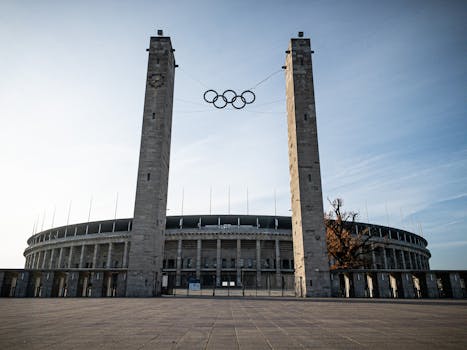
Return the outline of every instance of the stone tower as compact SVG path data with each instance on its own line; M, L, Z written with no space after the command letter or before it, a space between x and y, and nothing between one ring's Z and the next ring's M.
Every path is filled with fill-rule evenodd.
M286 96L288 120L288 139L292 218L293 243L295 272L295 288L297 295L313 297L330 297L330 277L324 223L322 194L315 105L310 40L302 37L295 39L291 39L286 58Z
M132 297L148 297L160 294L166 214L171 136L174 84L175 62L171 41L169 37L159 36L150 38L150 42L142 130L133 225L130 242L129 260L126 295Z

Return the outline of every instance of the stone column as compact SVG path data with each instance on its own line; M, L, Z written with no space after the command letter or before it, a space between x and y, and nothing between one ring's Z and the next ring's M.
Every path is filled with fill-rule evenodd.
M385 272L377 272L377 276L378 294L380 298L390 298L391 296L390 286L389 279L389 274Z
M52 295L53 282L54 278L54 273L50 271L46 272L42 272L41 277L41 282L42 286L41 297L51 297Z
M371 250L372 258L372 267L373 269L377 269L376 257L375 250L376 249L373 243L372 245L372 252Z
M237 281L236 285L238 286L242 285L241 274L241 270L242 268L240 263L241 259L241 239L237 239L236 261L236 273Z
M196 266L196 277L199 281L200 280L201 274L201 253L202 241L203 240L199 239L197 241L197 247Z
M60 269L62 268L62 264L63 252L63 247L61 247L59 251L59 255L58 259L57 268Z
M92 268L95 269L97 268L97 257L99 245L97 244L95 244L94 249L93 255Z
M418 263L420 271L421 270L422 270L424 269L422 263L421 259L421 255L419 254L417 254Z
M257 286L260 287L262 286L261 275L261 242L260 240L256 240L256 272Z
M128 249L128 242L127 240L124 244L124 248L123 257L122 267L125 268L127 267L127 263Z
M295 285L296 294L311 297L328 297L331 293L331 285L324 222L321 176L318 143L314 88L313 83L312 56L310 38L293 38L290 42L285 62L286 94L289 165L291 198L293 242Z
M418 265L417 255L416 253L412 253L412 256L414 268L416 270L420 270L420 267Z
M402 267L405 271L407 268L405 258L405 252L404 250L400 250L401 254L402 262Z
M44 269L46 268L47 252L47 250L44 250L42 263L41 268Z
M83 263L85 250L85 246L84 243L81 247L81 250L79 262L79 268L83 268Z
M29 267L31 270L34 266L35 253L32 253L31 256L29 263Z
M35 269L39 269L40 260L41 256L41 251L38 251L37 253L37 257Z
M439 291L437 285L437 278L436 274L430 272L425 274L425 276L427 288L427 293L429 298L438 298L439 296Z
M400 268L399 267L396 251L395 248L392 248L393 257L394 261L394 268L396 269Z
M125 296L126 284L126 273L120 273L118 274L117 283L117 289L116 296L122 297L120 296Z
M281 257L280 256L280 243L279 239L276 239L275 242L275 251L276 271L276 286L277 288L281 288L282 284L281 267L280 264Z
M461 280L458 272L450 272L449 274L449 278L451 286L452 296L454 298L463 298L463 292L461 282Z
M221 240L219 239L217 239L216 261L216 286L220 286L221 282Z
M111 269L112 267L112 253L113 243L109 241L108 248L107 262L106 267L107 269Z
M49 269L52 269L54 267L53 262L55 249L53 249L52 248L51 253L49 264Z
M402 273L401 276L402 285L403 293L404 298L415 298L415 293L413 281L412 276L412 274L408 273Z
M36 258L34 262L34 269L36 269L36 271L39 267L39 261L41 258L41 253L39 250L36 254Z
M410 251L407 251L407 254L408 260L406 260L406 263L409 270L413 270L413 266L412 262L411 255Z
M388 264L387 259L386 250L383 246L382 249L383 255L384 269L388 269Z
M71 264L72 264L73 248L75 247L71 246L69 248L69 255L68 264L68 268L72 268Z
M92 283L91 294L92 297L101 297L102 295L103 284L104 274L100 272L95 272L91 274L91 279Z
M352 275L354 290L354 296L358 298L362 298L367 296L365 293L365 278L366 278L365 274L358 272L353 272Z
M182 248L182 241L180 238L178 241L177 255L176 268L176 285L177 287L181 285L181 267L182 260L181 262Z
M143 119L139 162L133 221L133 227L130 237L129 263L128 267L126 295L132 297L145 297L156 296L160 294L164 253L164 243L167 209L167 198L169 170L172 118L175 66L174 50L169 36L152 36L150 40Z
M32 280L33 273L32 273L25 271L24 272L20 272L16 281L16 287L14 291L14 296L17 297L26 297L28 293L28 286L30 277Z
M77 272L70 272L68 273L67 284L67 297L77 297L78 295L78 287L79 273Z
M33 267L33 269L37 269L38 260L39 258L40 252L36 252L34 256Z

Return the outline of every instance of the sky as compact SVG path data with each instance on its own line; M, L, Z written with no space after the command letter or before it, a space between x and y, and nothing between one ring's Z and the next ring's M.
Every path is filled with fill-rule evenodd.
M420 234L429 241L432 269L467 269L467 1L227 1L0 1L0 223L0 268L18 268L24 266L23 252L30 234L50 227L94 220L133 217L149 38L161 29L171 38L178 66L176 71L168 203L168 215L210 213L228 214L230 189L230 214L246 214L248 201L249 214L290 215L290 205L284 72L280 72L289 40L300 31L311 37L324 206L328 210L328 199L343 198L345 210L358 212L360 221L396 227ZM242 110L217 110L202 100L206 89L245 91L272 74L270 78L255 88L256 101Z

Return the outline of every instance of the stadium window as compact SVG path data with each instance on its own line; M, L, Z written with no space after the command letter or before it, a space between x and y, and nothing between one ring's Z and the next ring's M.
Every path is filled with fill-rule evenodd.
M148 173L147 174L147 181L150 181L150 175L152 174Z

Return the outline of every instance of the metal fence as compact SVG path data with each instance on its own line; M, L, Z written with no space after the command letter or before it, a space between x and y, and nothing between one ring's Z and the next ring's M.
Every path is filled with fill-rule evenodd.
M296 295L295 290L285 289L269 289L235 288L217 287L212 288L201 288L198 290L191 290L188 288L174 288L168 291L167 295L178 296L208 296L231 297L295 297Z

